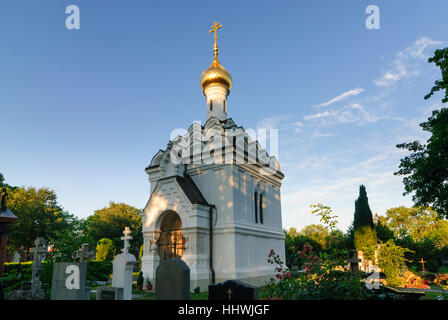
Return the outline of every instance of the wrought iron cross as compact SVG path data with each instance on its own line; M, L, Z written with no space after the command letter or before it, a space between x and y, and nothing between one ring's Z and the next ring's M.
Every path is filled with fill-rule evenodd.
M425 263L428 261L424 261L422 257L421 260L418 262L422 264L422 271L425 272L424 262Z
M125 230L123 232L124 236L120 238L122 239L120 240L124 240L124 246L123 253L128 253L129 247L130 247L129 240L132 240L133 238L131 235L130 237L131 231L129 228L130 227L125 227Z

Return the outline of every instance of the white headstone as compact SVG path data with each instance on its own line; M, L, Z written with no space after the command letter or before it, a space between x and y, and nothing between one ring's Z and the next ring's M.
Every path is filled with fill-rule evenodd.
M113 262L113 273L112 286L114 287L123 288L123 300L132 300L132 275L134 267L137 263L135 256L127 252L130 246L129 241L133 237L129 236L130 234L130 230L127 226L124 231L124 237L120 238L124 241L124 246L123 253L116 256Z

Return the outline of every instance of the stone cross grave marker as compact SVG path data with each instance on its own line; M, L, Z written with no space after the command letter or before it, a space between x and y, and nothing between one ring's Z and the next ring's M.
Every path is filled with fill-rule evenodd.
M258 292L257 288L251 285L245 283L238 280L227 280L227 281L213 285L209 285L209 300L258 300Z
M348 261L350 265L350 269L353 274L355 274L359 272L359 262L360 262L363 260L358 258L358 254L356 250L350 250L351 257L348 260Z
M22 283L20 289L10 291L7 295L7 300L43 300L46 298L46 294L45 290L41 288L41 282L39 279L42 269L41 265L42 261L45 257L47 250L45 239L41 237L37 237L34 243L35 247L32 249L33 253L33 257L32 272L31 281ZM22 277L22 266L20 265L18 269L20 280Z
M87 261L90 256L89 247L90 246L86 243L84 243L78 251L78 257L80 258L80 262L84 262Z
M131 231L129 227L125 227L125 230L123 232L124 236L120 238L122 239L120 240L124 240L124 244L123 253L128 253L130 245L129 240L132 240L133 238L131 235L130 237Z
M80 263L70 262L60 262L54 264L51 294L51 300L90 300L90 288L85 286L86 280L87 262Z
M186 263L180 259L170 258L168 259L162 260L156 270L156 300L189 300L190 296L190 270Z
M42 269L41 264L43 259L44 259L48 249L47 250L45 239L42 237L37 237L34 243L36 245L33 249L33 260L32 269L31 288L34 289L40 289L41 287L41 282L39 279Z
M130 235L131 231L127 226L124 231L124 236L120 239L124 240L124 244L123 253L116 256L113 262L113 270L112 287L121 288L123 289L122 300L132 300L132 274L134 268L138 263L134 255L133 255L128 252L130 245L129 240L133 239Z

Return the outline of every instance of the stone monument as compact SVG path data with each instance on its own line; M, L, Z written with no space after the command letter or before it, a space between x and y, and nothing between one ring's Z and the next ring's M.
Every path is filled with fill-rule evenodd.
M258 291L257 287L247 284L237 280L227 280L227 281L213 285L209 285L209 300L258 300Z
M123 288L111 287L104 286L102 287L98 287L96 291L96 300L123 300Z
M37 237L35 241L35 246L33 249L33 255L32 274L31 281L27 282L21 284L21 289L12 291L8 293L7 300L43 300L46 298L46 294L45 290L41 288L42 283L39 279L42 269L41 265L42 261L45 257L47 250L45 239L41 237Z
M128 251L130 246L129 242L133 237L130 236L131 230L127 226L123 232L124 236L120 239L124 240L124 244L123 253L116 256L113 262L113 270L112 287L119 288L123 288L123 300L132 300L132 282L133 278L132 276L134 268L138 263L134 255L130 254Z
M161 261L156 271L156 286L155 290L156 296L156 300L189 300L190 290L190 270L186 263L180 259L170 258Z
M85 286L86 282L87 266L86 262L79 263L73 262L60 262L54 264L51 294L51 300L90 300L90 288Z

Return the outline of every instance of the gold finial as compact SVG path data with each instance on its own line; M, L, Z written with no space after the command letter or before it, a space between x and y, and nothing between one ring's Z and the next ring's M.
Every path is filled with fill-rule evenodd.
M212 24L212 29L208 32L210 33L214 32L214 56L217 57L218 55L217 37L217 33L218 29L222 28L222 25L215 21L213 25Z

